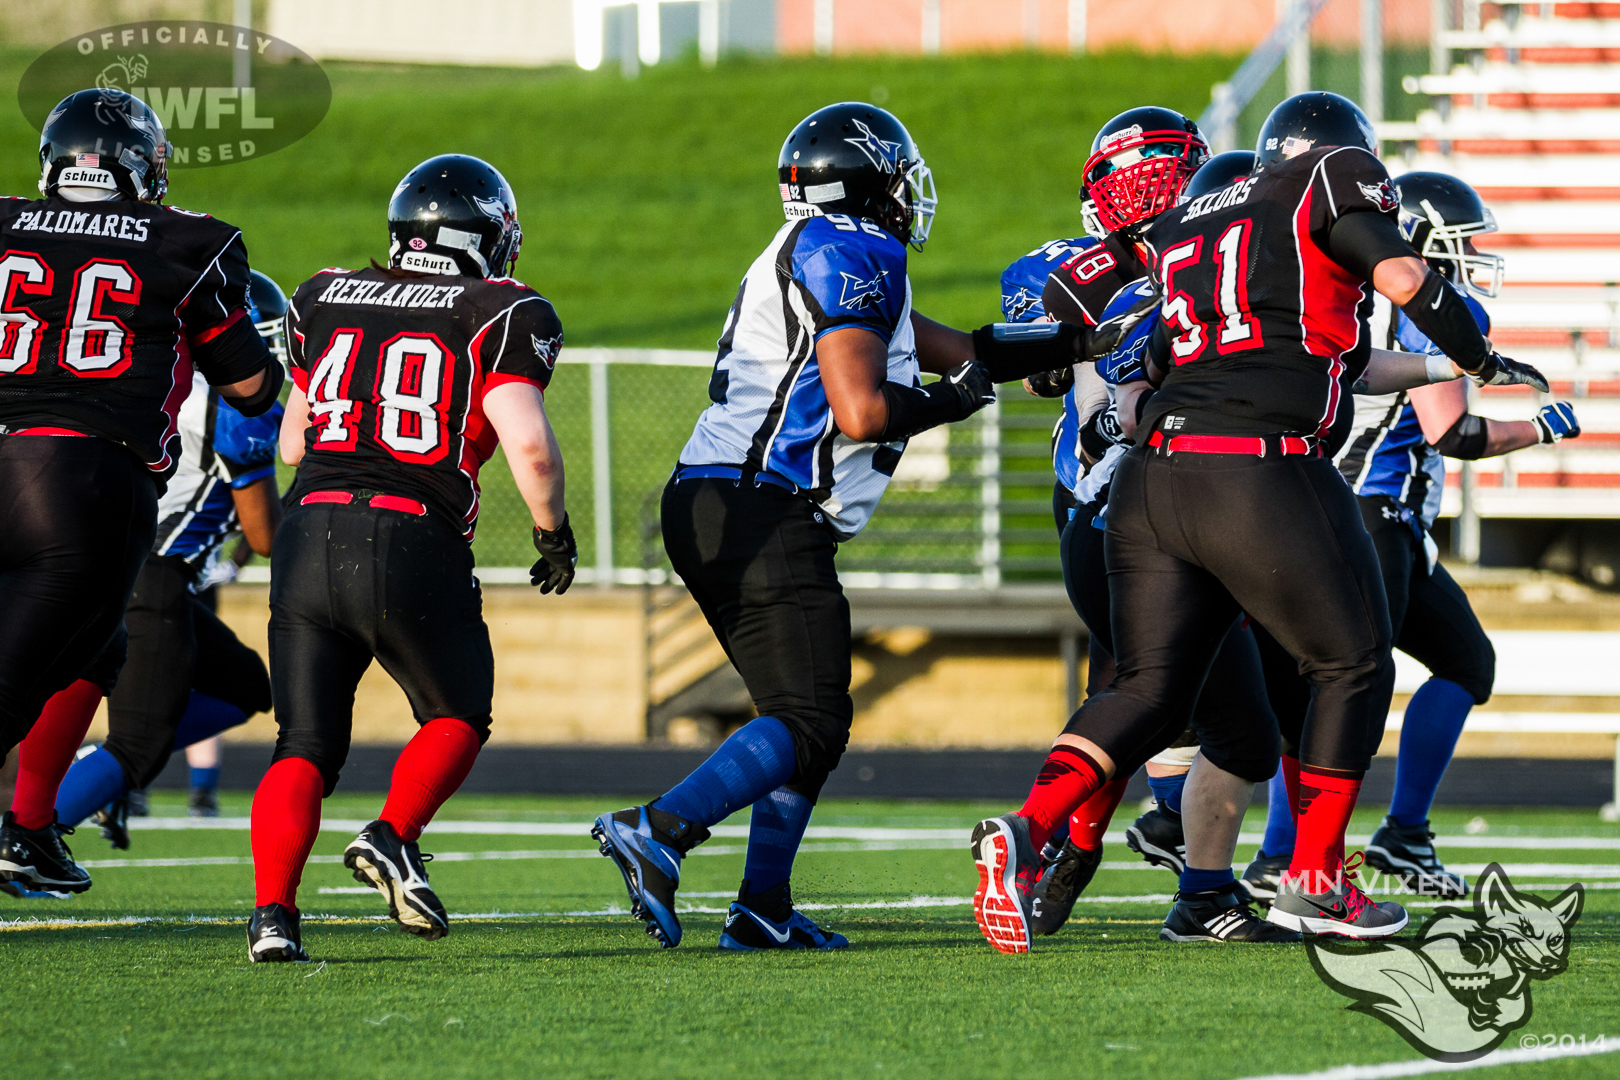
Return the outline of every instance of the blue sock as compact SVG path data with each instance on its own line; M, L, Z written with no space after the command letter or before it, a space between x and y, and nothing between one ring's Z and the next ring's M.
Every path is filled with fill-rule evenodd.
M1394 792L1389 814L1400 826L1412 826L1427 821L1431 804L1473 705L1472 696L1458 684L1433 676L1413 694L1405 711L1397 760Z
M174 746L174 750L178 751L242 723L247 719L247 714L237 706L203 693L192 691L186 711L183 715L177 730Z
M220 769L216 767L189 767L189 784L192 789L217 789Z
M706 827L717 823L742 807L755 802L784 784L795 772L795 752L792 738L786 727L774 717L762 716L751 721L730 736L709 758L673 789L654 801L658 808Z
M1166 809L1178 814L1181 810L1182 792L1186 782L1187 772L1172 776L1158 777L1148 776L1148 783L1157 802Z
M73 763L59 787L55 807L59 823L68 826L75 826L91 814L123 795L128 789L121 765L104 747L98 749Z
M790 879L794 859L811 816L813 805L808 798L786 787L779 787L755 802L752 809L751 824L743 875L750 892L760 893Z
M1296 837L1296 826L1288 797L1287 786L1280 768L1269 783L1268 815L1261 850L1267 856L1291 855L1294 849Z
M1178 890L1183 894L1216 890L1234 882L1235 878L1231 867L1216 870L1212 869L1197 869L1188 864L1179 876Z

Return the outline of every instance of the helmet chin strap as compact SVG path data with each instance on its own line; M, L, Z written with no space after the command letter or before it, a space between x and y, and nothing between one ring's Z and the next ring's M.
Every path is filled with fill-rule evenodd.
M55 194L66 201L77 203L87 203L113 201L121 197L119 192L115 190L110 191L102 188L82 185L60 185Z

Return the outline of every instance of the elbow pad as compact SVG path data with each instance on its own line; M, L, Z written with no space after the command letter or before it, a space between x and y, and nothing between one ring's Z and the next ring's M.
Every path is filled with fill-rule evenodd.
M1083 352L1085 328L1068 323L1031 322L990 324L973 331L972 336L976 358L987 372L992 382L999 383L1017 381L1038 373L1068 367L1085 358Z
M1477 460L1484 456L1488 441L1488 434L1485 420L1477 415L1465 412L1433 445L1443 456L1463 460Z
M1478 372L1490 361L1491 349L1471 310L1458 292L1431 269L1427 273L1417 293L1401 310L1420 331L1446 356L1466 371Z
M907 439L938 425L965 419L996 400L994 386L981 364L972 360L949 371L939 381L917 388L885 380L878 388L887 405L887 421L876 441L885 443Z
M224 396L224 400L243 416L254 417L264 414L274 405L278 398L285 380L285 372L279 362L273 362L264 370L265 377L259 389L250 396L243 398Z
M239 309L236 315L217 326L195 334L188 334L187 341L193 362L211 386L222 386L246 380L274 362L267 345L243 309Z

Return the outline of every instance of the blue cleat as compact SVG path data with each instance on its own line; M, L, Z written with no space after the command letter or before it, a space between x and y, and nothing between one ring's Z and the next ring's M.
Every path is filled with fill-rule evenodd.
M599 816L591 829L592 836L598 841L600 853L613 859L621 871L629 894L633 916L645 922L648 933L665 949L679 945L683 933L673 905L683 856L710 836L708 829L647 804Z
M793 908L788 881L762 893L750 893L745 879L736 901L731 904L719 942L719 949L742 952L781 949L796 950L800 949L829 950L847 948L850 942L844 935L824 930L803 914Z

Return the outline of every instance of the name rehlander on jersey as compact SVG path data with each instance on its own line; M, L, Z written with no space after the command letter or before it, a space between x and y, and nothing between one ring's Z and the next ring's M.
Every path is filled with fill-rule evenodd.
M22 212L10 226L12 232L32 231L97 236L142 242L147 240L149 219L111 213L49 210Z
M1245 202L1259 177L1251 177L1231 186L1200 196L1189 203L1180 221L1184 223L1198 217Z
M318 302L380 306L428 308L449 308L466 288L454 286L393 283L355 278L340 278L329 285L318 298Z

